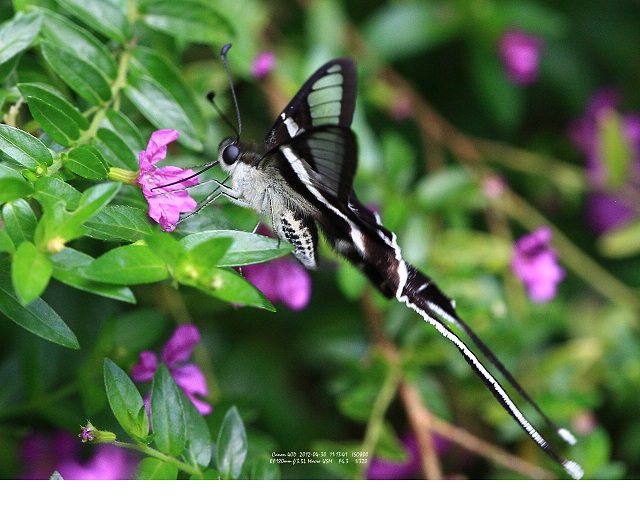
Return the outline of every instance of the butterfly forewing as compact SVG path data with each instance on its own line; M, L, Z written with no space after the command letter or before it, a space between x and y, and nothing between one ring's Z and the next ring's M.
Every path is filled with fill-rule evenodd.
M332 125L348 128L351 124L355 107L357 84L357 76L355 63L351 58L343 57L328 62L314 73L301 88L278 118L265 138L265 144L270 148L281 144L294 137L319 126Z
M299 169L285 169L284 174L293 176L308 189L315 189L325 198L335 203L346 205L351 189L357 166L357 142L351 129L334 126L323 126L295 137L278 148L278 154L283 154L290 159L294 157L299 159L302 165L294 166Z

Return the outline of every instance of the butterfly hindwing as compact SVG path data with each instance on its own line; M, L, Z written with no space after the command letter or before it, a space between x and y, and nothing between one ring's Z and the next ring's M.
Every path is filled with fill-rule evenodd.
M318 235L316 226L313 219L300 213L289 209L284 209L280 215L274 218L274 227L279 237L293 245L294 249L293 253L300 263L308 269L313 270L317 269L317 249Z
M328 62L314 73L304 84L276 120L266 137L264 143L270 148L277 146L296 136L320 126L333 125L348 128L351 124L355 107L357 87L357 76L355 63L351 58L343 57Z

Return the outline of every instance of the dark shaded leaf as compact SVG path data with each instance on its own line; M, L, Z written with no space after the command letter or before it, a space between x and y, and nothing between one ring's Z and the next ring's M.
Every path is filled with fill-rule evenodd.
M47 41L57 47L62 47L92 63L110 79L115 79L117 74L117 64L112 54L105 45L87 30L72 22L66 17L48 10L40 8L44 14L42 31Z
M43 40L41 46L44 58L65 83L92 105L98 105L109 100L111 96L111 88L103 72L89 61L61 47L56 47Z
M67 247L50 257L53 265L53 277L62 282L75 288L105 297L130 303L135 303L136 301L134 296L130 289L126 287L92 281L82 276L82 269L90 265L95 259L84 253L83 253Z
M203 147L189 118L181 106L166 89L151 77L144 75L132 75L129 80L129 85L123 89L126 96L150 122L160 129L175 129L180 133L177 141L194 150L201 151Z
M27 306L22 305L13 290L10 277L0 273L0 311L11 320L25 329L45 339L72 349L79 349L78 341L74 334L52 308L39 298Z

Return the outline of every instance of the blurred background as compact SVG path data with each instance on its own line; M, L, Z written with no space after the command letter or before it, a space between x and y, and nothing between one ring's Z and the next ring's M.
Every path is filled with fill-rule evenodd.
M237 92L245 141L262 141L276 116L314 70L332 57L349 55L358 62L359 92L353 128L358 138L359 168L355 186L359 199L379 210L386 227L396 232L405 259L432 277L446 294L456 300L458 313L480 336L552 419L575 433L579 443L566 450L533 412L523 411L564 454L583 465L587 478L636 479L640 473L640 219L640 1L627 0L605 3L594 0L292 1L222 0L209 7L219 16L215 24L196 23L181 35L177 23L168 30L147 21L135 26L136 41L157 51L173 66L192 103L187 113L203 148L199 153L183 143L169 149L170 163L190 167L216 158L219 141L232 133L204 98L215 89L217 102L233 123L236 118L219 49L228 40L234 44L227 57ZM179 324L195 323L202 337L192 357L207 379L206 401L214 408L206 418L214 436L228 407L236 404L249 434L249 454L355 450L378 427L377 459L366 474L354 464L281 466L282 478L512 478L564 475L498 405L452 345L403 305L386 301L324 244L320 269L310 275L309 298L293 304L273 290L277 313L231 306L192 289L164 283L134 287L136 306L98 297L52 281L43 296L75 333L82 349L72 350L37 337L0 315L0 477L5 478L45 478L69 456L84 475L128 476L139 458L131 455L101 458L107 466L102 474L95 449L80 446L73 437L86 421L117 433L118 426L107 409L101 375L105 355L129 372L143 350L159 351ZM208 229L252 230L257 220L252 212L219 200L179 226L176 237ZM415 436L426 411L432 414L432 456L439 470L427 472L416 455L426 445ZM518 251L516 241L542 228L552 234L535 253ZM512 261L519 256L534 259L541 249L551 265L518 274ZM156 127L124 100L122 109L138 127L145 142ZM24 80L39 67L36 49L25 53L18 74ZM0 2L1 21L33 2ZM83 238L83 248L96 256L106 248L97 239ZM191 194L201 202L214 186L201 184ZM539 296L531 280L540 277L551 288ZM38 2L51 10L64 12L64 2ZM254 284L278 287L259 275ZM222 180L220 171L205 175Z

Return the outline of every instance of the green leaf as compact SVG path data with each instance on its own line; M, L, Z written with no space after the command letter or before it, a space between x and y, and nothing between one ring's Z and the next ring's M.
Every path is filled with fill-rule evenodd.
M186 434L185 415L179 388L174 380L165 364L161 363L156 370L152 383L150 400L151 422L155 438L155 443L159 451L177 458L185 448L186 440Z
M56 47L44 40L41 45L44 58L63 81L72 89L92 105L100 105L111 98L111 89L108 81L103 72L86 59L61 47Z
M0 203L16 200L33 194L34 189L31 183L24 179L24 177L19 173L5 164L0 164Z
M138 156L140 151L146 147L138 129L124 114L110 109L107 113L107 118L101 121L101 126L97 133L97 145L105 157L115 165L127 168L135 171L139 169L138 160Z
M129 303L135 303L136 301L134 296L130 289L126 287L92 281L84 277L82 271L90 265L94 260L94 258L86 254L67 247L50 257L53 265L53 277L66 284L78 289L109 298Z
M605 256L613 258L619 258L633 256L640 252L640 221L635 221L621 227L608 231L599 237L597 241L599 249Z
M19 199L5 204L2 209L2 217L4 226L14 244L18 245L26 241L34 241L34 234L37 224L37 219L31 207L25 200Z
M24 131L5 124L0 124L0 149L5 155L18 164L33 170L37 169L43 165L49 166L54 162L50 151L41 141Z
M201 151L203 146L191 122L182 107L164 87L151 77L144 75L131 75L128 86L124 88L124 92L127 97L150 122L160 129L176 129L179 133L178 142L196 151Z
M212 5L190 0L183 0L179 3L167 2L160 1L147 3L141 6L142 19L149 27L176 37L182 40L207 44L212 44L217 47L229 41L231 35L230 26L213 7Z
M153 252L158 256L168 265L174 267L178 266L183 258L184 258L185 252L179 242L171 235L165 232L161 232L150 236L146 238L146 242Z
M34 244L30 242L23 242L18 247L13 257L12 266L12 282L17 295L23 304L29 304L39 297L48 285L52 272L52 266L51 262L47 256L40 252Z
M36 99L45 103L56 107L61 110L70 118L71 118L78 128L83 129L88 129L90 123L85 116L74 106L63 97L58 91L48 84L38 83L19 83L17 85L22 95L29 99Z
M212 267L217 265L229 248L233 242L233 239L229 237L217 236L196 245L188 251L190 257L197 266L207 268Z
M429 209L445 209L451 206L459 206L470 200L470 198L476 194L476 186L468 170L462 166L452 166L432 173L427 177L422 178L415 189L415 194L419 202Z
M50 135L52 139L64 146L69 146L80 137L80 130L79 121L88 128L88 122L78 110L65 100L50 89L47 89L36 84L18 84L20 92L26 97L29 108L35 120L46 133Z
M18 11L13 18L0 26L0 64L4 63L31 45L31 44L38 34L40 30L42 20L39 14L34 12L26 14Z
M598 120L599 126L599 136L603 161L607 168L609 176L606 181L607 187L612 190L618 190L622 188L629 178L631 174L630 166L633 159L631 148L627 141L624 128L624 123L620 114L614 111L609 111L604 118Z
M247 441L247 437L244 425L236 407L234 406L227 411L223 421L218 436L216 448L216 457L218 470L223 478L229 478L238 479L240 475L247 453L248 446Z
M93 280L115 284L128 285L149 283L161 281L169 277L169 273L163 260L155 254L148 246L131 244L111 250L99 257L89 266L84 271L84 275Z
M107 47L90 32L57 13L43 8L38 8L44 13L43 20L42 32L46 40L56 47L61 47L92 63L110 79L115 79L117 74L117 64L112 54Z
M202 136L206 131L206 121L195 98L191 87L183 80L181 71L162 54L153 49L138 45L132 52L131 71L135 74L149 76L163 86L180 105L194 127Z
M142 239L154 232L155 228L149 221L147 211L129 206L113 205L104 208L97 213L83 224L87 231L86 235L96 238L109 241L123 241L134 242Z
M213 238L232 238L232 244L216 264L220 266L232 267L263 262L286 255L292 251L293 246L276 239L242 231L224 230L212 230L192 234L183 238L180 242L187 251L191 251L196 246Z
M176 464L165 462L153 457L146 457L139 463L137 478L140 480L176 480L178 475L178 468Z
M59 202L45 212L36 232L36 242L41 245L56 237L60 237L65 242L83 236L85 231L82 225L111 201L120 189L121 183L107 182L89 187L82 195L76 209L70 213L64 209L64 202Z
M127 374L109 359L105 357L103 368L105 387L108 401L114 415L124 430L131 436L137 439L145 439L149 434L149 422L145 404L138 390Z
M115 3L102 0L57 0L57 2L84 22L96 31L105 36L122 44L126 43L130 37L131 29L129 25L124 11L119 9Z
M100 153L93 146L85 144L73 149L69 151L67 160L64 164L67 169L84 178L94 180L103 180L107 178L108 174L108 167L105 163Z
M437 267L454 269L467 268L475 270L480 269L498 272L509 266L512 250L512 246L506 239L493 235L477 231L458 229L451 229L441 235L438 242L432 248L432 261Z
M27 306L21 304L13 290L9 276L0 273L0 312L25 329L45 339L72 349L79 349L77 338L60 317L42 299L37 299Z
M69 184L57 178L49 177L44 177L36 180L34 186L36 192L34 196L40 203L46 212L61 201L64 203L64 207L73 209L77 207L83 194Z
M184 411L186 435L186 443L183 455L188 462L195 466L207 467L211 463L213 441L208 427L202 415L198 410L190 399L180 390L182 404Z
M409 458L407 449L404 445L398 438L391 424L386 421L382 426L378 441L377 440L375 451L375 456L386 461L401 462L399 463L406 462Z
M245 279L235 271L230 269L213 267L215 268L208 268L203 272L199 273L194 277L187 272L183 273L177 272L175 277L180 283L195 287L203 292L221 300L237 304L256 307L271 311L275 311L275 309L262 292Z
M414 2L402 2L387 5L377 10L365 25L363 32L365 39L376 55L382 59L391 60L419 53L442 44L457 36L464 27L462 19L451 5L443 6L438 3Z
M128 146L124 140L115 132L109 129L103 127L98 130L96 135L99 141L96 146L99 150L113 166L129 169L133 171L138 170L138 158Z
M106 114L107 118L101 123L113 131L123 139L127 144L136 157L136 162L140 150L145 149L146 145L138 129L125 114L111 109ZM136 169L139 167L136 163Z

